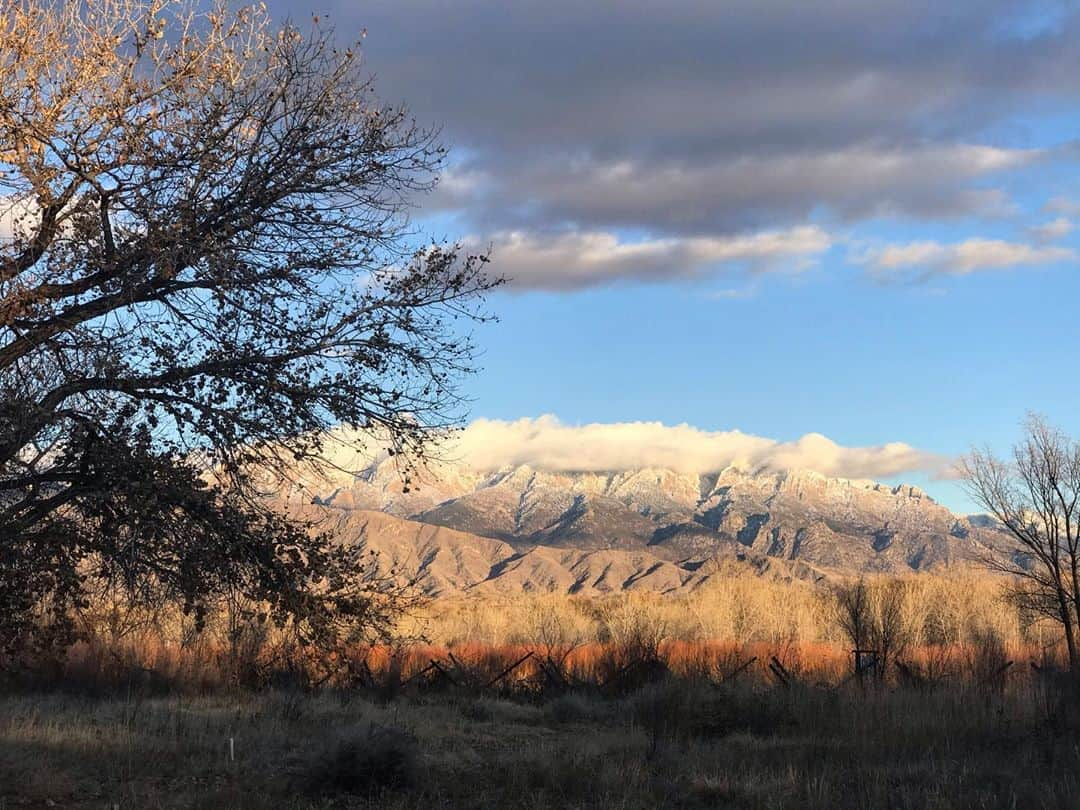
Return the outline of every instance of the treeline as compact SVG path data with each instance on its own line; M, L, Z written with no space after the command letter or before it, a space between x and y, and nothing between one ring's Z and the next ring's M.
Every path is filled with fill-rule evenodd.
M633 632L647 632L666 639L686 641L717 640L738 643L847 645L851 640L843 625L838 593L858 585L858 581L819 584L732 575L715 579L694 593L669 596L646 592L628 592L595 599L548 593L438 601L400 623L401 631L447 645L471 642L502 644L609 642ZM870 612L879 612L887 599L904 646L965 646L993 636L1006 645L1055 649L1062 642L1059 628L1011 603L1004 578L977 573L864 578Z
M627 667L640 665L654 673L722 679L735 671L759 670L768 678L770 660L809 680L836 683L854 674L854 648L871 651L874 679L893 682L903 678L987 677L1010 661L1021 663L1015 671L1058 666L1064 658L1060 628L1010 603L1005 580L989 575L961 574L949 576L880 577L826 584L724 575L691 594L620 593L597 598L550 594L522 594L413 602L379 638L358 637L318 646L269 621L258 605L239 598L224 601L200 623L184 615L180 605L159 604L153 609L132 606L121 596L102 599L78 612L79 640L65 648L6 660L1 667L8 683L107 689L135 684L150 690L212 692L228 689L367 687L390 692L447 675L447 682L486 683L522 657L534 657L498 685L531 679L533 686L603 684Z

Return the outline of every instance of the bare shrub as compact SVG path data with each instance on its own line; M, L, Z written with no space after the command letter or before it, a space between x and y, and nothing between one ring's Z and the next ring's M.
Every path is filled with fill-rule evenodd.
M690 690L683 684L667 681L645 686L630 698L630 712L635 724L645 731L647 739L646 759L650 760L656 757L664 743L685 733L691 700Z
M702 690L695 694L686 723L686 732L691 736L701 738L720 738L737 733L746 733L758 736L768 736L794 723L785 701L779 698L782 690L765 691L734 685L725 685L718 689Z
M656 609L654 603L648 600L632 598L619 601L606 607L602 614L603 622L603 640L610 644L623 665L636 661L655 661L660 659L660 647L667 634L668 624Z
M602 700L595 696L576 692L571 692L557 696L545 704L545 715L550 718L553 722L561 724L594 724L603 722L611 714L610 703Z
M923 688L935 688L959 673L957 646L936 643L921 645L904 658L903 662L896 662L901 674L901 683L910 682L909 684Z
M541 659L543 675L547 681L556 681L546 686L565 686L571 682L572 674L569 663L572 654L587 641L590 629L588 622L573 609L573 604L564 598L549 597L533 602L527 617L527 630L529 634L525 641L534 646L536 655Z
M997 690L1004 686L1006 675L1011 663L1005 643L995 629L989 626L984 625L975 628L970 632L969 642L966 646L965 667L970 682L978 687Z
M387 791L406 788L414 784L417 774L418 746L415 736L397 727L373 725L337 735L316 749L306 761L298 763L293 767L300 785L306 792L316 794L344 793L362 796L374 797Z
M667 624L651 600L631 598L604 605L601 614L603 624L601 639L604 645L596 662L597 674L600 682L611 687L617 687L622 691L635 689L643 683L658 679L667 673L667 668L662 659L661 646L667 634Z

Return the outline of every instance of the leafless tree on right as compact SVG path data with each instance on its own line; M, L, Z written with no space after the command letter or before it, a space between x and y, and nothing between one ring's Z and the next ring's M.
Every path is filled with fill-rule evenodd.
M1012 459L1003 460L988 450L974 450L962 460L960 468L969 493L1006 531L1014 546L995 550L984 558L988 567L1012 576L1011 596L1019 606L1058 623L1062 628L1071 672L1079 671L1077 629L1080 625L1080 444L1036 415L1028 415L1024 439L1013 448Z

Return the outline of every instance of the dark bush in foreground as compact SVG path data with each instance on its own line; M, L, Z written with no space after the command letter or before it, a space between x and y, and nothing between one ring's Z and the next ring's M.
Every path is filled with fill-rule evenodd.
M418 751L417 739L411 734L394 726L367 726L343 733L333 738L313 753L310 759L300 765L298 776L301 787L309 793L316 794L346 793L367 796L410 787L416 783Z

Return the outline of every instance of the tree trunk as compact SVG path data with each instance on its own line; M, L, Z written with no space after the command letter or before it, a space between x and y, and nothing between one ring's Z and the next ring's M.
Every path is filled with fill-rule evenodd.
M1070 671L1074 673L1080 673L1080 666L1078 666L1076 643L1072 613L1069 608L1069 598L1063 587L1059 586L1056 588L1059 606L1065 637Z
M1072 581L1070 582L1072 592L1071 596L1073 609L1076 622L1075 626L1080 628L1080 577L1077 576L1080 571L1080 555L1075 551L1070 548L1070 565ZM1070 653L1070 669L1080 674L1080 672L1074 665L1074 659Z

